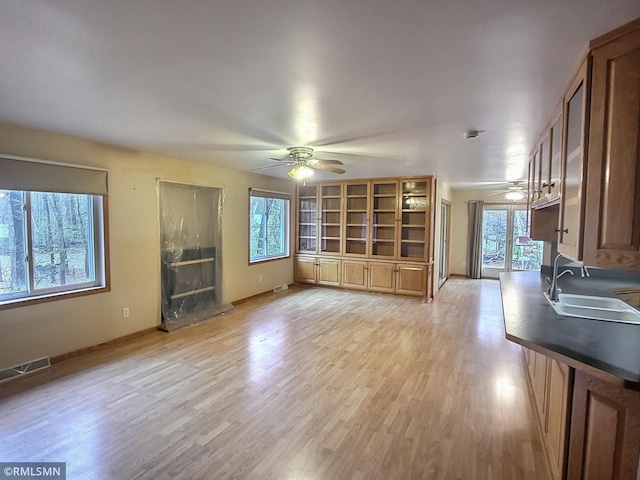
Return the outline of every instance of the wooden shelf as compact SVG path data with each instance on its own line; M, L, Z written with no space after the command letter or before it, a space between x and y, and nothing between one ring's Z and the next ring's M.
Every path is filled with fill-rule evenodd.
M189 265L198 264L209 262L213 262L215 258L209 257L211 258L206 258L198 259L183 261L174 262L170 263L170 266L173 267Z
M215 286L210 286L208 287L207 287L182 293L178 294L171 295L171 299L183 298L189 296L209 291L215 290Z

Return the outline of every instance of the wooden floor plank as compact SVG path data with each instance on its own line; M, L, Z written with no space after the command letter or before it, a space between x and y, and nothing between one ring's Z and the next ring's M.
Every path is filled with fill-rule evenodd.
M412 298L335 289L294 288L277 295L260 297L239 304L233 313L169 333L155 332L95 349L53 365L50 369L0 385L0 461L67 461L68 479L193 479L197 478L236 479L500 479L545 480L547 471L532 410L528 399L520 348L504 339L499 287L496 281L450 279L431 305Z

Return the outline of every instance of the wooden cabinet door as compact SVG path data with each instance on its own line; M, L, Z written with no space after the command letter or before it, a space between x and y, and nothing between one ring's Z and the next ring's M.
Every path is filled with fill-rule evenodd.
M294 262L294 277L295 281L305 283L316 283L316 266L315 257L305 256L296 256Z
M568 480L637 480L640 455L640 392L622 388L576 370L575 375L571 421L568 474Z
M368 290L373 291L393 293L395 290L395 264L391 263L386 263L368 262L368 283L369 287Z
M610 266L631 268L640 270L640 29L639 29L593 50L591 119L590 134L587 208L589 214L585 220L585 231L584 260L586 264L602 267Z
M566 467L568 430L568 413L572 380L571 369L566 365L549 358L548 365L548 374L547 391L548 399L545 431L547 439L547 448L552 469L556 478L564 478L564 472Z
M367 262L363 261L343 259L342 264L342 286L347 288L365 290L367 287Z
M539 417L542 421L543 427L546 422L547 400L546 394L547 374L548 357L534 351L534 375L532 380L534 396Z
M323 285L340 286L341 268L341 261L337 259L318 258L316 261L317 267L317 283Z
M412 295L425 296L427 287L427 265L422 265L398 264L396 268L397 275L396 284L396 292L401 294Z

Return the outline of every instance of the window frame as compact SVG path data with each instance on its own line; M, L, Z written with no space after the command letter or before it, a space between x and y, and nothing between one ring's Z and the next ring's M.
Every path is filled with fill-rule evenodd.
M39 192L32 190L15 190L24 194L25 250L27 258L26 266L27 272L27 293L5 294L0 295L0 311L7 309L101 293L110 291L110 273L109 268L110 262L108 237L108 196L88 193L91 198L93 250L94 258L93 266L95 273L95 281L63 286L57 286L35 290L35 276L32 255L33 251L31 197L31 193L60 193L58 192Z
M277 260L287 259L291 257L291 195L286 193L250 188L249 191L248 216L248 265L255 265ZM269 200L280 200L284 202L284 217L281 221L282 225L282 244L285 252L277 254L252 258L252 202L254 197Z

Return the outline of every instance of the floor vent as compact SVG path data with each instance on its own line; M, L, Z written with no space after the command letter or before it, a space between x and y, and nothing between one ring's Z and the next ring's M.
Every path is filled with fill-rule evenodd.
M274 293L278 293L288 289L288 288L287 284L284 284L276 286L273 290Z
M34 360L21 365L5 369L0 371L0 383L14 378L46 368L50 367L50 361L48 357Z

